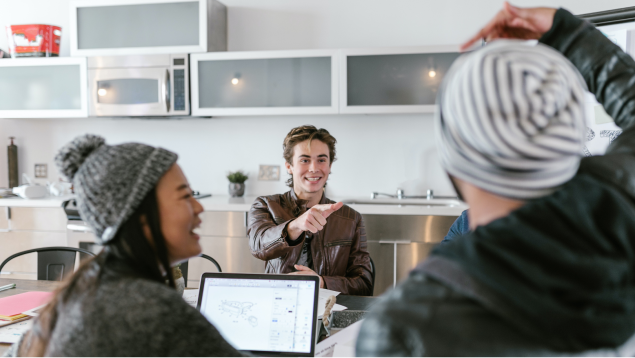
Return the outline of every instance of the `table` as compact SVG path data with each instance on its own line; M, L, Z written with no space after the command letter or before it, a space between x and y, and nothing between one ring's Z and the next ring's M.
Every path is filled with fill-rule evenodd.
M62 282L37 280L29 280L7 279L0 278L0 287L12 283L16 283L16 288L0 292L0 298L6 297L31 291L37 291L50 292L55 290ZM350 310L368 310L369 308L376 299L376 297L352 296L341 294L337 296L337 303L345 306ZM0 343L0 357L10 346L10 344L6 344Z
M9 284L14 283L16 284L16 288L4 291L0 291L0 298L7 297L31 291L37 291L50 292L55 290L62 282L50 281L29 280L7 279L0 278L0 287ZM8 350L11 344L0 343L0 356L3 355L6 350Z

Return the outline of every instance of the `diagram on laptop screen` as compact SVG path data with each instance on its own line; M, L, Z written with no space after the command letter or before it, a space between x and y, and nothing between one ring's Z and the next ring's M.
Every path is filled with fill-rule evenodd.
M229 301L222 301L218 308L221 315L226 314L232 317L240 318L246 320L251 326L256 327L258 324L258 318L252 315L248 315L252 310L256 303L251 302Z
M301 285L300 281L292 282L287 285L266 280L260 283L246 284L243 280L217 279L212 284L206 283L204 288L200 311L219 331L227 341L238 349L253 351L310 352L311 341L313 310L313 298L314 290L313 286Z

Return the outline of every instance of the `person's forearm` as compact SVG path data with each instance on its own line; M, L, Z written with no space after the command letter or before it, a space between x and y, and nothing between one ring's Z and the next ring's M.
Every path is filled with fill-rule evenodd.
M304 231L299 228L298 228L296 224L295 226L296 220L289 222L286 229L287 233L287 237L288 241L294 241L298 239Z
M589 90L603 106L608 114L614 119L616 124L624 129L635 124L635 88L632 84L635 80L635 61L604 35L587 22L580 19L563 9L559 9L556 13L552 29L541 38L540 42L552 47L566 56L580 72L585 80Z

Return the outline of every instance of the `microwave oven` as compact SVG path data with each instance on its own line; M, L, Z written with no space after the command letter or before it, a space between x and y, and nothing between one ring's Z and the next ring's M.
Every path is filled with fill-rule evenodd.
M88 79L89 116L186 116L190 114L189 91L189 59L187 54L160 54L156 55L111 56L89 57L87 61Z

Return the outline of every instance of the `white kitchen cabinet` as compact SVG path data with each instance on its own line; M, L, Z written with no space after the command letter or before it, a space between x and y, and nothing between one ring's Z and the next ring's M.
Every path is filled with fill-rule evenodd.
M9 208L7 207L0 207L0 231L8 231L9 229Z
M0 118L52 118L87 117L87 99L86 58L70 58L32 58L0 60Z
M220 211L207 211L201 214L202 223L200 230L201 235L200 242L203 253L212 257L219 263L223 272L240 273L264 273L265 262L254 257L251 252L246 231L246 212ZM217 272L216 267L206 259L200 258L190 258L188 266L188 282L187 287L198 287L201 275L206 272Z
M368 49L349 49L341 50L340 63L340 113L432 113L435 109L437 90L449 68L455 59L459 57L458 46L435 46L431 47Z
M67 246L66 221L66 216L62 208L6 207L0 207L0 216L10 212L7 228L0 231L0 263L8 257L19 252L35 248L57 246ZM36 279L37 269L37 253L32 253L13 259L3 268L1 277L5 278L28 279Z
M176 53L190 53L214 51L225 51L227 47L227 9L223 4L215 0L83 0L70 2L70 26L71 56L98 56Z
M0 263L10 256L18 252L41 247L62 246L67 246L67 239L66 232L25 231L11 231L9 232L0 232ZM32 253L15 258L10 261L2 270L1 278L30 279L37 279L37 253Z
M192 54L190 58L190 66L192 90L192 115L197 116L266 115L307 114L331 114L338 113L338 50L300 50L298 51L271 51Z

